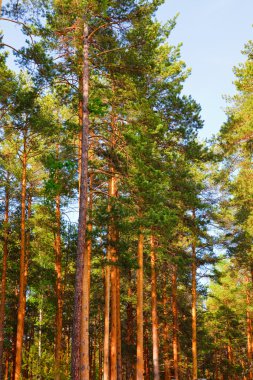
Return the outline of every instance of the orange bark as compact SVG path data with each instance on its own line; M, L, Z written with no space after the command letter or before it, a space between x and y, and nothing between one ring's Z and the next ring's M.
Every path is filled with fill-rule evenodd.
M173 360L174 374L175 380L179 380L179 372L178 353L179 349L178 348L178 318L177 297L177 269L176 265L173 265L172 270L172 306L173 326Z
M119 267L116 267L117 285L117 380L122 380L122 358L121 339L121 326L120 307L120 271ZM118 239L118 233L117 235L117 241Z
M197 316L196 309L197 299L196 278L197 269L196 258L196 248L195 244L192 244L192 357L193 361L192 374L193 380L197 380L198 378L198 373L197 354Z
M6 183L5 190L5 213L4 220L3 253L2 269L1 288L1 293L0 316L0 380L2 380L3 376L3 368L2 364L3 360L3 354L4 332L5 311L6 295L6 290L7 268L8 248L8 244L9 228L8 229L9 216L9 173L7 173Z
M164 344L163 347L164 367L164 380L171 380L170 366L169 355L169 334L168 315L168 299L166 291L166 281L164 278L165 282L165 285L163 291L163 312L164 318L163 337Z
M22 169L21 201L21 223L20 260L20 269L19 292L19 301L17 321L16 348L15 361L15 365L14 380L20 380L21 375L22 353L22 349L24 330L25 309L26 305L26 217L25 213L26 209L26 192L27 180L26 176L27 166L27 159L26 136L25 132L23 146Z
M137 282L137 352L136 375L136 380L143 380L144 372L144 356L143 347L144 343L143 338L143 323L144 325L143 316L143 253L144 237L142 232L140 231L138 239L138 249L137 253L138 259Z
M156 274L156 259L155 244L155 240L154 235L151 235L150 243L151 247L151 298L152 320L152 331L153 353L153 368L154 380L160 380L159 363L159 352L158 331L158 327L157 304L157 297Z
M110 376L110 369L109 362L110 354L109 356L110 351L109 347L110 341L110 284L111 286L110 279L110 266L106 264L105 271L105 296L104 317L104 355L103 372L103 376L104 380L109 380ZM109 257L110 252L108 248L107 253L107 258L108 262L110 259L110 255Z
M4 380L8 380L9 366L9 359L7 356L5 363L5 371Z
M249 309L251 305L251 297L250 290L251 289L247 288L246 293L247 310L246 314L247 318L247 355L250 366L252 363L253 356L252 347L253 343L252 328L252 314ZM248 379L251 380L253 379L253 371L251 370L250 370L248 375ZM247 278L246 280L248 284L249 282L249 278Z
M61 355L62 331L62 314L63 310L62 287L62 274L61 255L62 257L61 250L61 236L60 232L61 226L61 222L60 199L60 195L56 195L56 224L55 249L55 260L56 282L56 292L57 302L56 323L56 327L55 350L55 379L60 380Z

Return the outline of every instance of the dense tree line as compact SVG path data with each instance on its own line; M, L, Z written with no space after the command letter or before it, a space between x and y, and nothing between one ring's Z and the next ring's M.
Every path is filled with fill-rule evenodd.
M170 45L170 34L175 26L175 18L162 26L155 18L156 10L163 0L27 0L17 2L13 0L2 8L3 31L0 54L0 200L1 220L0 379L50 379L177 380L204 378L218 380L253 379L252 283L253 279L252 238L253 233L252 176L253 119L252 108L252 42L245 46L246 62L235 69L237 94L230 102L227 112L227 120L213 142L203 143L198 139L198 130L203 127L199 105L189 96L182 95L183 84L190 73L180 56L180 47ZM5 23L15 23L21 30L25 41L22 49L6 44L4 33ZM14 50L17 68L15 72L8 68L8 50Z

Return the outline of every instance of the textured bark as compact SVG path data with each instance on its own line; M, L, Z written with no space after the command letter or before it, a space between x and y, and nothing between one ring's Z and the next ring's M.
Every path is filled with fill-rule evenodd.
M176 265L173 265L172 270L172 306L173 326L173 343L172 341L173 347L173 360L174 376L175 380L179 380L179 373L178 354L179 350L178 347L178 318L177 297L177 269Z
M153 354L153 370L154 380L160 380L159 363L159 352L158 331L158 327L157 304L157 296L156 273L156 259L155 244L155 240L154 235L151 235L150 243L151 245L151 298L152 320L152 332Z
M9 366L9 357L7 357L5 363L5 371L4 380L8 380Z
M136 380L143 380L144 372L144 354L143 349L144 345L143 334L143 323L144 325L143 316L143 253L144 237L142 232L140 231L138 239L138 247L137 256L138 260L137 279L137 317L136 315L137 321L137 351L136 374Z
M253 340L252 333L252 314L250 310L251 302L251 295L250 290L251 289L247 288L246 293L247 313L246 311L247 323L247 354L248 360L251 365L253 357L252 346L253 342L251 341ZM251 370L250 370L248 375L248 379L251 380L253 379L253 371ZM250 281L248 277L245 281L249 284Z
M146 326L145 331L145 347L144 358L145 376L145 380L150 380L151 376L150 375L150 367L149 363L150 361L149 354L148 337L148 329Z
M193 359L192 366L192 374L193 380L197 380L198 378L198 373L197 354L197 314L196 309L197 299L196 278L197 265L196 262L196 248L195 244L192 244L192 361Z
M164 343L163 347L164 367L164 380L171 380L170 368L169 353L169 334L168 313L168 299L166 285L167 282L165 277L164 279L164 283L165 283L163 291L163 313L164 317L163 338Z
M82 97L83 93L83 76L80 76L79 79L79 87L80 97L78 107L78 116L80 131L79 129L78 140L78 185L79 203L80 201L80 195L81 177L81 165L82 145L82 137L83 129L82 131L83 121L83 101Z
M14 380L20 380L21 375L22 355L22 350L24 330L25 311L26 305L26 260L27 262L26 255L26 192L27 180L26 176L27 166L27 157L26 136L26 132L24 135L23 149L22 164L22 174L21 197L21 235L20 248L20 268L19 291L19 301L17 321L16 347L15 360L15 365Z
M111 215L109 225L109 244L108 248L110 251L110 257L113 264L111 268L111 334L110 355L111 375L110 380L117 380L118 374L118 367L117 369L118 361L118 309L117 311L118 305L118 286L117 261L117 254L115 244L116 246L117 236L115 228L113 215L112 217ZM116 178L112 175L109 181L109 197L115 197L117 193ZM111 168L112 173L114 168ZM109 212L112 210L110 208Z
M117 273L116 275L117 269L115 265L113 265L111 269L111 332L110 357L111 371L111 375L110 380L117 380L117 347L118 349L117 342ZM112 260L115 264L116 261L112 256Z
M111 286L110 279L110 265L106 265L105 270L105 296L104 317L104 352L103 373L103 379L105 380L109 380L110 376L110 368L109 364L110 352L109 346L110 342L110 284ZM111 250L107 249L107 259L109 262L110 258L110 251Z
M122 346L121 335L121 325L120 306L120 271L119 267L116 267L117 285L117 380L122 380L122 349L121 344ZM117 240L119 238L117 233Z
M57 195L56 198L56 211L55 209L56 223L55 247L55 260L56 282L56 294L57 300L56 323L56 327L55 350L55 380L60 380L61 358L62 352L61 348L62 340L62 315L63 309L62 286L62 265L61 260L62 256L61 249L61 220L60 199L60 195Z
M4 380L8 380L9 368L9 361L10 360L6 359L5 367L5 371Z
M131 288L132 273L130 269L129 274L128 299L130 299L129 300L127 304L126 311L127 316L126 327L127 334L126 339L127 350L126 365L126 376L125 380L133 380L133 374L135 374L135 367L132 356L132 348L134 344L134 316L132 298L132 286Z
M9 196L10 198L9 191L9 173L7 173L6 183L5 190L5 212L4 221L3 244L3 255L2 268L1 289L1 293L0 316L0 380L4 379L3 378L3 355L4 333L5 312L6 296L6 291L7 269L8 247L8 241L9 229L8 225L9 219Z
M83 107L82 124L81 154L80 173L79 218L78 231L77 254L76 277L75 287L72 345L71 368L71 380L89 380L89 305L88 260L85 247L86 243L87 209L88 175L88 145L89 123L88 103L89 93L89 70L88 53L89 49L88 44L88 26L84 21L83 50L83 99L82 103Z

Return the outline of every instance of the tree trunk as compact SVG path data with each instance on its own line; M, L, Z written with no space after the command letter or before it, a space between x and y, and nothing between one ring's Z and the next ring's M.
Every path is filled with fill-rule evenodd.
M24 330L25 311L26 305L26 241L26 190L27 180L26 176L27 166L26 136L26 132L25 131L24 138L23 146L22 169L22 174L21 197L21 235L20 248L21 246L20 255L20 269L19 292L19 301L17 321L16 348L15 363L15 367L14 380L20 380L21 375L22 355L22 349Z
M160 380L159 363L159 351L158 332L158 328L157 305L157 298L156 275L156 259L155 244L155 240L154 235L151 235L150 243L151 245L151 298L152 320L152 331L153 353L153 364L154 380Z
M9 225L8 227L9 219L9 196L10 198L9 191L9 173L7 172L6 184L5 189L5 211L4 222L3 245L3 253L2 270L1 289L1 293L0 316L0 380L4 379L3 378L3 355L4 333L5 311L6 295L6 291L7 269L8 247Z
M251 289L247 288L246 293L247 310L246 314L247 318L247 355L249 364L251 367L253 355L252 350L252 314L250 310L251 304L251 299L250 290ZM249 370L248 379L251 380L253 379L253 371L251 370ZM246 279L248 285L250 281L249 282L249 278Z
M134 365L132 352L132 348L134 344L134 315L133 311L132 294L132 290L131 285L132 273L130 269L129 271L129 279L128 294L128 298L129 300L126 307L126 312L127 316L126 327L127 334L126 339L127 350L126 365L126 380L133 380Z
M148 330L146 326L145 331L145 354L144 358L145 376L145 380L150 380L150 366L149 361L150 363L149 354L148 337Z
M141 228L138 239L138 245L137 256L138 260L137 279L137 312L136 310L137 316L137 352L136 375L136 380L143 380L144 372L144 368L143 343L144 345L143 338L143 323L144 325L143 316L143 253L144 237Z
M169 335L168 314L168 299L166 285L167 282L165 277L163 293L163 312L164 318L163 339L164 343L163 348L164 368L164 380L171 380L170 368L169 353ZM166 269L164 272L166 273Z
M196 248L195 244L192 244L192 357L193 361L192 374L193 380L197 380L198 378L197 354L197 319L196 308L197 299L196 278L197 267L196 260Z
M55 247L54 245L55 251L55 260L56 282L56 292L57 302L56 323L56 327L55 350L55 380L60 380L61 360L62 351L61 353L62 333L62 314L63 310L62 287L62 266L61 259L62 255L61 250L61 220L60 199L60 195L56 195L56 208L55 212L56 220L56 226Z
M121 337L121 325L120 306L120 269L117 265L116 269L117 283L117 380L122 380L122 356ZM117 235L117 241L118 239L118 233Z
M88 53L89 49L88 44L88 26L84 21L83 52L83 114L81 150L80 184L79 217L78 231L77 254L76 277L75 287L74 306L73 331L72 342L71 373L71 380L89 380L89 295L88 272L89 272L87 252L85 248L86 244L87 208L88 176L88 144L89 122L88 106L89 90L89 70Z
M5 363L5 371L4 380L8 380L9 366L9 357L7 357Z
M80 197L81 177L81 164L82 148L82 144L83 124L83 76L80 76L79 79L79 89L80 97L78 105L78 116L79 124L78 143L78 192L79 196L78 200L80 205Z
M172 341L173 349L173 360L174 376L175 380L179 380L179 373L178 354L178 350L179 352L178 345L178 318L177 297L177 268L175 264L174 264L172 268L172 306L173 326L173 343Z
M109 347L110 343L110 284L111 286L110 279L110 265L106 265L105 270L105 296L104 317L104 352L103 373L103 379L105 380L109 380L110 378L110 368L109 363L110 351ZM110 251L111 250L107 249L107 260L110 261Z
M111 344L110 355L111 375L110 380L117 380L118 374L118 311L118 286L117 261L117 253L115 245L117 240L117 236L115 228L115 222L113 217L111 215L109 225L109 237L108 248L110 252L109 255L113 264L111 268ZM109 198L115 197L117 193L116 180L115 176L113 174L109 181ZM115 169L111 168L112 174ZM111 204L110 208L109 212L111 212Z

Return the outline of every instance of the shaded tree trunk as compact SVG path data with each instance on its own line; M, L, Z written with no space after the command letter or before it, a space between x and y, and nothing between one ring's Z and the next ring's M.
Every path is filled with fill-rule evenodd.
M110 284L111 286L110 277L110 265L107 264L105 267L105 296L104 317L104 352L103 373L103 379L105 380L109 380L110 376L110 361L109 363L110 357ZM107 260L109 263L110 259L110 251L111 250L107 249Z
M3 244L3 253L2 268L1 289L1 293L0 316L0 380L4 379L3 378L3 356L4 334L5 310L6 298L6 291L7 269L8 248L9 226L8 227L9 219L9 196L10 198L9 189L9 173L7 172L6 184L5 189L5 212L4 221Z
M138 247L137 256L138 260L137 279L137 312L136 310L137 316L137 353L136 374L136 380L143 380L144 372L144 354L143 325L144 324L143 317L143 255L144 237L141 228L138 239Z
M148 330L146 326L145 331L145 347L144 358L145 376L145 380L150 380L150 365L149 360L150 362L149 355L148 337Z
M156 259L155 244L155 240L154 235L151 235L150 243L151 245L151 298L152 320L152 331L153 353L153 366L154 380L160 380L159 363L159 351L158 332L158 328L157 305L157 297L156 274Z
M166 285L167 282L165 277L164 279L163 300L163 310L164 320L163 337L163 341L164 343L163 348L164 368L164 380L171 380L170 368L169 353L169 335L168 314L168 299Z
M20 258L20 269L19 292L19 301L17 321L16 347L15 360L15 365L14 380L20 380L21 375L22 355L22 350L24 330L25 311L26 305L26 245L26 192L27 180L26 176L27 168L27 136L25 131L24 136L23 148L22 165L22 174L21 197L21 225Z
M89 380L89 293L89 287L88 280L89 266L87 252L85 248L86 244L87 208L88 178L88 145L89 123L88 105L89 91L89 68L88 55L89 51L88 40L88 26L84 21L83 48L83 99L82 103L83 107L82 124L81 152L80 173L79 219L78 230L77 255L76 276L75 288L72 345L71 370L71 380Z
M120 306L120 269L117 265L116 269L117 283L117 380L122 380L122 349L121 344L122 346L121 339L121 325ZM117 242L119 238L118 233L117 232Z
M132 273L130 269L129 274L129 278L128 297L129 301L128 301L126 309L127 318L126 325L127 336L126 337L127 350L126 365L126 380L133 380L134 366L132 351L132 348L134 344L134 315L133 311L132 294L132 290L131 285Z
M8 380L9 368L9 356L7 356L5 362L5 369L4 380Z

